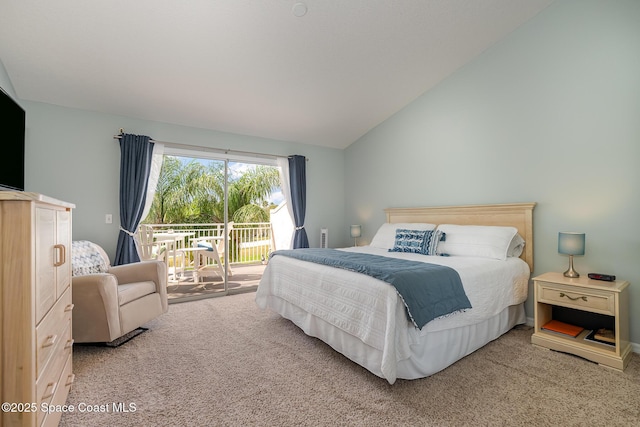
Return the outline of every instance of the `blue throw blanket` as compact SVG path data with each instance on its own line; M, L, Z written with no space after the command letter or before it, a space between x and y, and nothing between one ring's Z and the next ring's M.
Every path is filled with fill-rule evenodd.
M450 267L413 261L368 254L350 252L331 249L314 249L281 250L273 252L271 256L281 255L365 274L393 285L405 304L408 317L419 330L431 320L459 311L471 308L458 273Z

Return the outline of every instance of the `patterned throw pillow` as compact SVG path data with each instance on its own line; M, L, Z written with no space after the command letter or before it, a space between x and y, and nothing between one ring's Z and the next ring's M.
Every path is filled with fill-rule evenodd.
M108 266L102 254L91 241L72 241L72 276L78 276L99 273L103 273L108 270Z
M437 246L440 241L444 241L446 237L446 234L440 230L431 230L425 237L422 254L427 255L436 255Z
M417 253L427 255L435 255L438 242L444 238L444 234L438 230L421 230L397 229L395 243L393 248L388 250L391 252Z

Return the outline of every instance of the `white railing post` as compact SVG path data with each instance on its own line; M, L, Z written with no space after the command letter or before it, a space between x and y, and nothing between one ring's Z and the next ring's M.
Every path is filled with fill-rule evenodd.
M236 223L229 236L229 245L232 250L229 254L230 264L252 263L258 263L267 258L269 254L273 249L274 242L270 223ZM153 228L154 233L165 232L170 229L177 231L189 231L195 233L193 238L185 238L185 241L178 241L178 247L190 247L194 238L210 236L221 236L224 229L224 224L220 223L203 223L201 224L147 224Z

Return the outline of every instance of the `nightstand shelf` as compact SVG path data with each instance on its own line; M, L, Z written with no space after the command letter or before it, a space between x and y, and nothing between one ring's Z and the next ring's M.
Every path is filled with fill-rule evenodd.
M631 346L629 340L628 281L605 282L588 279L587 277L571 278L564 277L562 273L546 273L534 278L535 306L535 330L531 339L533 344L543 347L576 355L609 367L622 370L626 367L631 357ZM546 331L541 328L556 316L558 309L569 310L569 320L566 316L559 320L586 328L576 338ZM614 346L590 341L584 339L593 328L592 324L600 324L615 330L616 341ZM571 318L571 312L576 314Z

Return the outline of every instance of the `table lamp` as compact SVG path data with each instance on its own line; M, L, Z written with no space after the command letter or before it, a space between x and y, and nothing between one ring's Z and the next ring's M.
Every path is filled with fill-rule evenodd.
M569 269L563 273L565 277L576 278L580 276L573 268L573 255L585 255L585 233L569 232L559 232L558 239L558 253L569 255Z
M354 246L357 246L357 238L361 236L361 225L351 225L350 228L350 234L353 239L354 237Z

